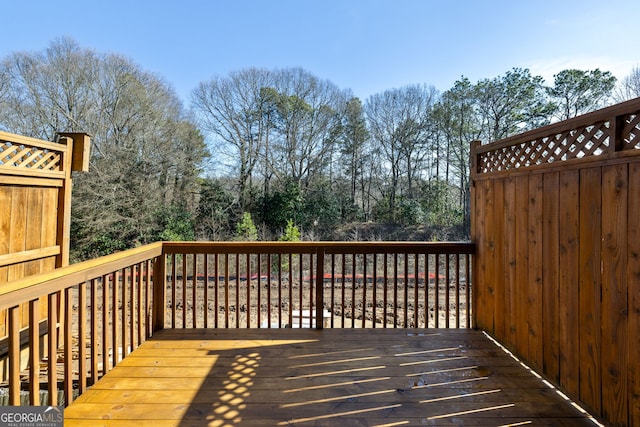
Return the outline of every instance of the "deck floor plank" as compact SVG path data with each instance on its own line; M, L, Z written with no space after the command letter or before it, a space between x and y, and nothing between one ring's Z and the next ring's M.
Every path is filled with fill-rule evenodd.
M143 344L65 410L65 426L216 426L263 425L344 426L448 425L491 426L513 425L593 426L587 415L580 412L500 349L480 331L387 329L383 330L341 329L310 330L290 329L286 330L163 330Z

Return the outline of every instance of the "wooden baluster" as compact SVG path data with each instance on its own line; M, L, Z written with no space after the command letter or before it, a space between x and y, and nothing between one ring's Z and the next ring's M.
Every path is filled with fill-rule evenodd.
M393 279L394 285L393 296L394 310L393 308L394 315L393 313L394 328L397 328L398 310L398 255L396 251L393 255L394 269L394 275Z
M331 282L330 297L331 301L330 306L330 310L331 314L330 323L331 328L334 328L335 308L335 255L333 252L331 255Z
M250 319L252 306L251 305L251 255L247 254L247 327L251 327ZM261 298L260 289L260 255L256 255L258 258L258 287L257 291L258 297L257 310L258 308L256 320L258 324L257 327L260 328L262 327L262 319L260 307L260 296Z
M455 307L456 305L455 322L456 328L460 328L460 316L461 318L460 301L460 254L456 252L455 257L455 270L456 274L455 283Z
M57 349L58 345L57 340L57 309L58 293L53 293L48 295L48 356L47 364L48 376L48 384L49 406L58 406L57 391Z
M316 311L315 315L316 321L316 329L324 329L324 247L317 251L316 260L316 279L315 284L316 288L315 297L315 303ZM312 267L310 271L314 271Z
M293 256L290 252L288 255L288 271L289 291L289 295L288 322L289 326L293 328L293 318L292 316L293 304Z
M229 285L230 287L229 280L229 254L225 254L224 259L224 269L225 299L225 311L224 309L225 315L225 328L229 328Z
M372 288L372 300L373 304L372 321L372 327L376 329L377 317L377 289L378 279L377 268L378 254L373 253L373 267Z
M435 303L434 312L435 328L439 328L439 270L440 255L435 253L435 280L434 278L435 286L435 298L434 305Z
M137 280L135 266L133 265L128 268L129 274L128 286L129 298L129 320L128 324L129 342L129 346L126 351L126 355L135 348L135 329L136 325L135 306L135 289Z
M143 285L145 281L144 276L146 271L143 261L136 266L137 275L136 273L136 282L137 302L138 306L137 313L137 343L136 347L140 346L144 339L144 314L146 311L146 306L143 300Z
M103 366L102 373L103 377L109 369L109 359L108 355L110 347L109 330L108 326L109 316L109 282L111 275L102 275L102 287L103 285L102 294L103 299L102 310L102 360Z
M408 298L409 276L408 253L405 253L404 256L404 282L403 296L404 302L404 312L403 327L406 328L408 327Z
M450 255L446 253L445 258L445 290L445 311L446 315L445 322L445 328L450 328Z
M271 259L270 254L266 254L267 260L267 270L266 274L267 280L267 298L268 302L267 309L268 312L267 317L268 327L271 328L272 321L271 310L272 305L271 301L271 262L270 264ZM260 260L261 256L258 254L258 267L259 271L258 276L258 282L261 283L261 278L260 267L261 263ZM248 300L248 304L250 303Z
M351 321L351 328L355 328L356 314L356 295L355 291L356 287L356 255L352 253L351 256L351 291L352 289L351 296L351 314L352 312Z
M314 277L315 273L313 259L313 254L308 254L309 262L309 327L312 328L314 323L314 304L315 300L314 295ZM317 328L317 321L316 326Z
M466 320L466 328L469 329L473 326L471 321L472 317L472 311L476 308L472 306L471 295L471 271L470 264L471 258L469 254L465 254L465 278L466 284L465 288Z
M192 279L192 328L197 328L198 302L197 281L198 277L197 268L197 254L193 254Z
M204 277L203 292L203 296L204 304L203 308L204 312L204 324L203 326L206 330L209 326L208 317L209 319L209 311L208 307L209 295L208 289L209 285L209 274L208 263L209 261L208 254L203 254L203 273Z
M367 307L366 291L367 287L367 254L362 254L363 262L363 280L362 284L363 288L362 295L362 318L361 327L364 328L366 327Z
M172 328L176 329L177 315L177 277L176 254L172 254L171 257L172 271L171 278L172 282L171 293L171 303L172 311L171 316L172 324Z
M122 346L120 354L120 360L124 359L127 354L128 350L129 326L129 322L127 314L127 307L129 306L128 295L128 289L127 268L123 268L121 271L122 291L122 308L121 313L122 319L121 326L122 342Z
M303 254L298 254L299 265L298 266L299 273L298 277L299 289L299 308L300 314L298 320L299 324L299 328L302 328L302 321L303 299L303 287L304 282L303 271Z
M119 289L119 272L113 272L112 291L111 311L112 329L112 345L111 349L112 355L112 361L111 366L114 367L117 365L118 359L117 361L119 339L118 336L118 319L119 315L118 306L119 295L118 297ZM105 327L106 325L109 323L105 323Z
M415 328L419 328L419 260L420 254L417 253L413 255L414 263L414 296L413 300L414 308L414 314L413 319Z
M219 324L218 320L219 316L219 258L219 254L215 252L214 257L214 315L214 328L218 328Z
M383 255L383 287L383 318L382 320L383 328L387 328L387 315L388 293L388 253L385 252Z
M40 405L40 380L39 376L40 370L40 344L39 321L40 302L39 299L29 300L29 357L29 404L33 406Z
M187 270L187 254L182 254L182 276L181 280L182 292L182 324L181 326L183 329L187 327L187 316L188 306L187 289L188 285Z
M21 404L20 399L20 329L20 306L15 306L8 309L8 327L9 349L9 405L14 406L18 406Z
M341 255L341 327L345 329L345 322L346 300L345 296L346 290L346 256L343 252Z
M425 273L424 292L424 305L425 309L424 316L425 328L429 328L429 317L430 309L429 302L430 282L429 278L430 274L430 261L432 257L430 253L425 253L425 264L424 269Z
M86 292L86 282L81 282L78 287L78 374L79 376L78 381L79 395L86 391L87 383L87 370L86 361L87 357L86 342L87 303ZM93 306L90 307L93 311Z
M73 311L73 288L69 287L64 290L64 329L63 333L64 341L63 347L64 363L64 370L63 386L65 401L65 405L69 405L73 399L73 372L72 368L73 358L73 346L72 342L73 332L73 321L72 317Z
M90 347L90 370L91 374L90 383L92 385L96 383L98 379L98 348L104 349L104 341L100 342L100 338L97 333L98 311L97 284L97 279L92 279L90 282L90 297L91 301L90 324L90 335L92 344Z
M277 270L278 292L278 327L281 328L283 327L282 304L282 288L283 284L282 279L282 267L281 260L282 254L277 254L278 262ZM269 255L269 263L271 266L272 260L271 255Z
M238 328L240 327L240 255L236 253L235 256L235 281L236 285L235 294L236 298L235 305L236 320L235 321L235 327ZM258 294L258 306L260 306L260 294Z

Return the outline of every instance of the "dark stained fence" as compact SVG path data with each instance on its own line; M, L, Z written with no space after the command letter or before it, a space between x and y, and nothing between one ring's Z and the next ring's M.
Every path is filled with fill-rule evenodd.
M477 247L474 265L474 310L476 326L487 331L575 399L612 425L629 426L640 424L640 98L488 145L472 144L472 238Z

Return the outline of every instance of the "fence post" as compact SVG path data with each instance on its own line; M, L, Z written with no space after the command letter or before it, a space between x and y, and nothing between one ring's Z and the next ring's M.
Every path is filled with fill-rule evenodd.
M624 142L622 133L624 126L624 115L618 115L613 117L609 121L609 152L611 153L623 150L623 142Z
M163 250L162 254L155 258L153 264L153 301L152 306L153 332L159 331L165 328L166 306L166 285L165 262L165 255Z
M324 291L323 287L324 283L324 247L319 247L316 253L317 257L316 268L316 287L315 304L316 312L315 316L316 322L316 329L323 329L323 324L324 320L323 316L324 308L324 297L323 299Z

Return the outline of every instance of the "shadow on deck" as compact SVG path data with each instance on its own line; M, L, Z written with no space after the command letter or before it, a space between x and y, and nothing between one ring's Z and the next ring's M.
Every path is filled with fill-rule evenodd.
M439 425L505 426L509 425L594 426L588 415L579 410L502 350L481 332L472 330L398 329L257 330L205 329L185 330L169 329L155 334L65 410L65 426L117 425L160 426L312 425L367 426Z

